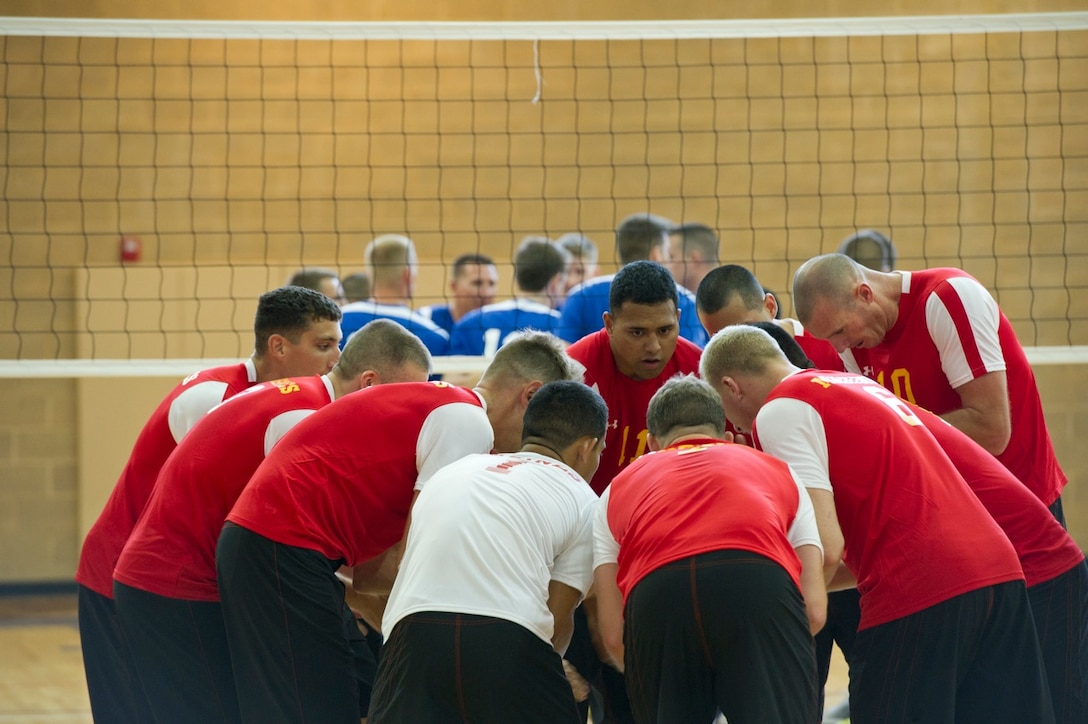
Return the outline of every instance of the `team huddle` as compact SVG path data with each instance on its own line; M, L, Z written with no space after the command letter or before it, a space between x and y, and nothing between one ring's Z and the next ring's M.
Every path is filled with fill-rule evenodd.
M547 326L494 337L486 369L472 388L434 380L432 353L405 317L372 318L343 338L341 307L317 291L289 285L260 296L255 321L255 352L243 363L200 371L178 384L147 420L112 495L84 543L78 572L80 633L93 715L100 722L587 722L700 722L817 724L833 639L848 662L851 722L1088 722L1088 564L1064 527L1060 495L1066 480L1054 456L1030 366L1005 317L982 285L958 269L870 270L844 254L826 254L803 263L792 281L797 320L778 318L775 298L742 266L716 267L690 293L654 258L630 260L577 304L600 309L598 325L569 344L558 334L560 314L546 314ZM524 290L549 290L555 276L518 279ZM533 258L555 266L549 249L533 248Z

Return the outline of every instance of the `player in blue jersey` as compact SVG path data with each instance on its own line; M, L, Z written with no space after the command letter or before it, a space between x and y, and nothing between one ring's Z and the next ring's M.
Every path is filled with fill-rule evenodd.
M616 254L622 266L634 261L646 260L667 264L669 260L669 235L675 225L666 219L648 213L641 213L626 217L616 230ZM603 314L608 311L609 291L614 274L594 278L571 291L563 307L561 322L557 333L562 339L572 343L603 328ZM701 347L706 344L709 337L697 318L694 293L678 285L680 335Z
M450 354L492 356L509 336L521 330L530 329L552 332L558 327L560 316L554 307L563 299L566 267L569 255L562 247L545 237L529 236L520 244L514 256L515 278L518 287L513 299L488 305L467 314L455 325L451 334Z
M429 319L410 308L413 289L417 273L417 258L413 243L409 238L399 235L387 234L375 238L368 246L365 253L367 268L372 281L371 300L344 305L341 326L343 335L341 345L357 330L374 319L385 318L399 323L421 339L432 355L444 355L448 353L449 339L448 333Z
M451 334L454 326L466 314L481 307L494 302L498 284L498 274L495 264L490 257L476 253L469 253L458 256L452 265L447 302L423 307L417 311Z

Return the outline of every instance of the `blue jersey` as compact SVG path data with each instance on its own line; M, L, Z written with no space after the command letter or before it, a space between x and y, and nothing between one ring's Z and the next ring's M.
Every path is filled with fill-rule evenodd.
M537 302L525 299L512 299L507 301L491 304L468 313L455 325L451 334L450 354L491 356L505 343L508 337L519 330L530 329L555 333L561 316L557 311Z
M449 304L438 304L420 308L416 311L421 315L429 319L448 333L452 333L452 330L455 324Z
M341 322L342 336L341 349L353 333L372 320L380 318L390 319L404 327L420 338L433 356L448 354L449 340L448 333L430 320L405 306L383 304L371 301L352 302L342 307L343 316Z
M574 288L568 296L562 310L561 320L557 335L566 341L572 343L603 328L603 313L609 310L609 298L610 286L614 275L607 275L594 278ZM697 316L694 293L677 284L678 300L678 309L680 313L680 335L700 347L704 347L709 339Z

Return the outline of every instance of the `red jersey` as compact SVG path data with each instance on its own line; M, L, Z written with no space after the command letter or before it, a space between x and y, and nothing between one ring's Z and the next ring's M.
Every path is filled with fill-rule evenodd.
M820 544L810 503L785 463L748 447L708 439L691 441L640 457L613 480L606 494L608 528L619 545L617 583L625 601L631 589L646 575L672 561L712 551L742 550L760 554L780 564L800 589L801 565L794 548L805 543ZM790 541L789 535L804 494L807 507L808 528L800 540Z
M753 439L760 448L790 463L806 487L833 490L837 516L845 541L844 561L858 580L861 610L860 630L901 618L967 592L995 584L1024 578L1015 550L911 407L871 380L857 375L818 371L803 371L786 378L773 389L753 424Z
M490 453L494 437L481 400L473 391L438 382L386 384L363 389L328 404L295 426L264 459L237 500L227 519L260 535L283 544L318 551L326 557L353 566L379 554L401 539L418 479L420 483L441 466L472 453ZM462 415L453 426L442 413Z
M902 272L902 290L896 323L888 331L880 345L873 348L848 350L843 356L847 370L870 376L904 399L940 415L963 406L956 388L991 371L1006 371L1012 430L1011 440L998 459L1046 505L1054 503L1068 480L1058 464L1046 425L1033 371L1008 319L1001 312L992 296L981 284L960 269L939 268L915 272Z
M990 454L961 431L937 416L920 408L913 408L941 445L979 500L1006 534L1017 553L1028 587L1049 581L1078 565L1086 558L1077 544L1041 501Z
M163 466L144 513L129 538L114 570L114 579L126 585L166 597L198 601L219 601L214 554L224 520L251 476L280 438L300 420L332 401L332 387L327 377L316 376L296 379L283 379L256 385L211 411L198 427L185 437Z
M803 330L801 334L795 334L795 340L805 354L813 363L816 369L822 369L836 371L844 371L845 367L834 347L830 342L814 337L807 330Z
M568 355L586 367L585 383L597 390L607 404L609 416L605 447L599 467L591 482L591 487L599 496L609 483L626 465L647 451L646 413L651 397L668 379L677 374L698 374L701 349L684 338L679 338L675 351L660 374L653 379L639 380L628 377L618 370L612 354L607 331L603 329L585 337L567 348Z
M256 383L256 372L250 360L243 363L204 370L187 377L162 401L142 428L125 467L102 512L88 533L84 541L75 578L78 583L104 596L113 597L113 571L119 556L150 496L160 470L181 439L213 406Z

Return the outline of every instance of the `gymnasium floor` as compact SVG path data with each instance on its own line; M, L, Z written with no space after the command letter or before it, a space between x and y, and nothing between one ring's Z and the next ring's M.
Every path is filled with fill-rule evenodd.
M42 596L0 596L0 724L88 724L92 722L84 679L77 624L76 599L74 593ZM827 705L832 706L840 701L846 690L845 664L835 651L827 688Z

